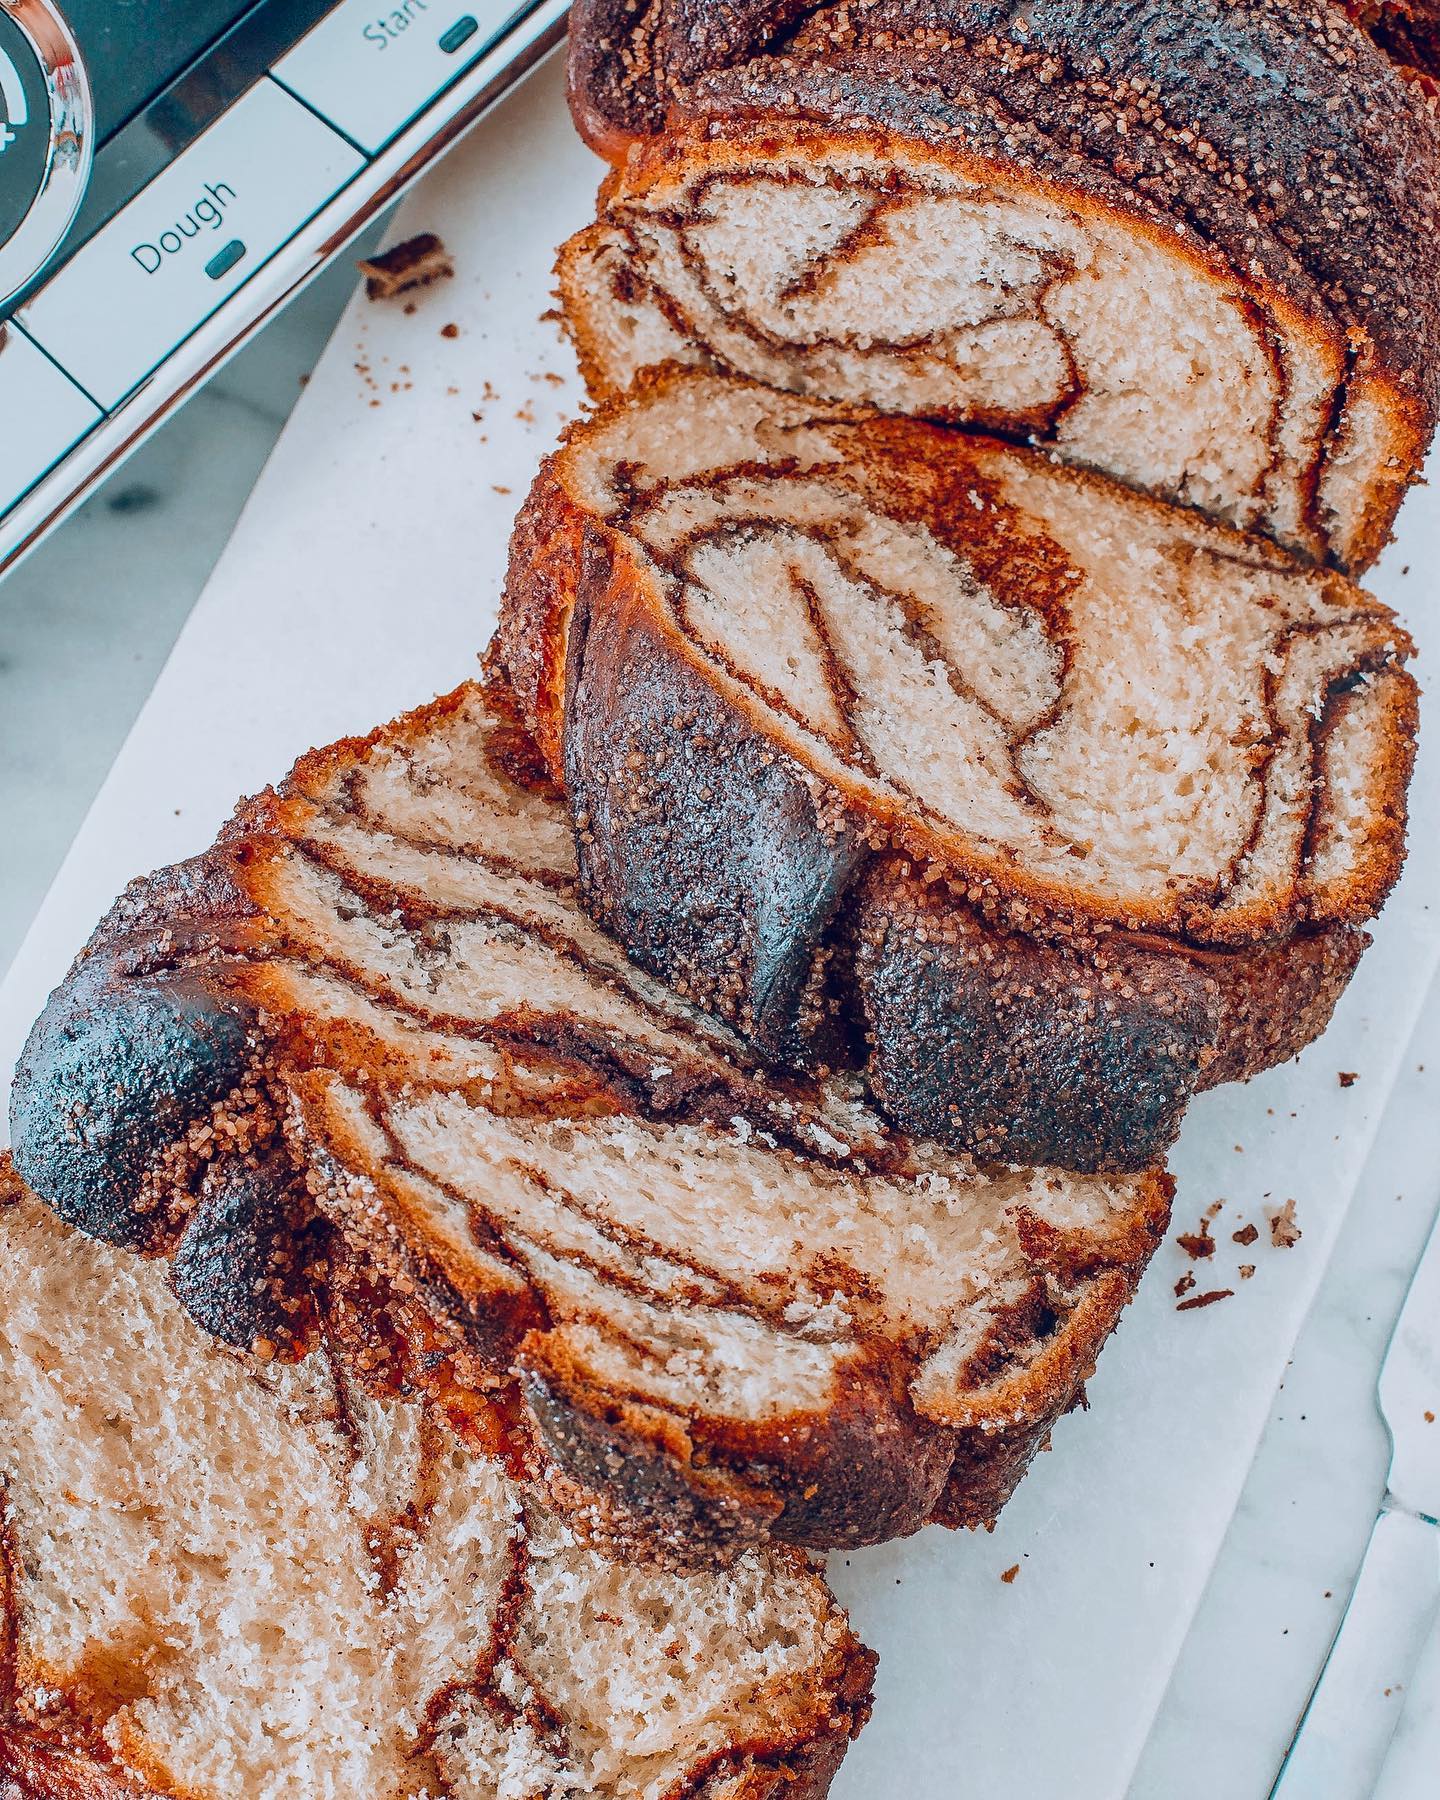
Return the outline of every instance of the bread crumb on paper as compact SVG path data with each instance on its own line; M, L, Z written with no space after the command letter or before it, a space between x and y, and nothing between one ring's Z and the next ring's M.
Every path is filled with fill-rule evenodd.
M1254 1244L1259 1238L1259 1228L1252 1222L1232 1233L1232 1241L1237 1244L1246 1247Z
M1176 1309L1178 1313L1207 1307L1233 1296L1235 1290L1225 1289L1208 1291L1180 1302Z
M365 295L372 301L383 301L454 275L454 264L437 234L427 232L418 234L373 257L359 260L356 266L366 278Z
M1268 1215L1272 1245L1277 1248L1289 1248L1299 1242L1303 1234L1296 1221L1296 1201L1292 1198L1286 1200L1282 1207Z
M1000 1578L1001 1582L1007 1585L1013 1584L1019 1572L1020 1565L1016 1563L1001 1573Z
M1256 1264L1243 1264L1239 1266L1238 1272L1240 1280L1249 1280L1255 1275L1256 1269Z
M1338 1082L1342 1088L1347 1089L1354 1086L1360 1077L1357 1072L1340 1071L1338 1075Z

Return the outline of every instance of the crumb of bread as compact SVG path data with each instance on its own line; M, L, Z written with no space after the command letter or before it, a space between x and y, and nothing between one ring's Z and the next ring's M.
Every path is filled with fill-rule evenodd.
M1232 1242L1247 1248L1258 1240L1260 1234L1257 1226L1252 1222L1232 1233Z
M454 266L440 238L427 232L418 234L373 257L359 260L357 266L366 279L366 297L372 301L387 300L409 291L454 276Z
M1226 1298L1233 1297L1234 1290L1230 1289L1208 1291L1180 1302L1176 1309L1180 1312L1208 1307Z
M1007 1585L1013 1584L1019 1572L1020 1565L1016 1563L1001 1573L1000 1578L1001 1582Z
M1352 1072L1340 1071L1338 1075L1339 1085L1343 1088L1347 1089L1353 1086L1359 1080L1358 1072Z
M1268 1215L1272 1245L1277 1248L1291 1248L1300 1240L1302 1233L1296 1221L1296 1203L1292 1197L1286 1200L1282 1207Z

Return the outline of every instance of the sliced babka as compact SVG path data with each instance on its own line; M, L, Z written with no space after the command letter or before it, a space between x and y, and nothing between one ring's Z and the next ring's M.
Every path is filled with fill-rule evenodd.
M203 1800L555 1800L582 1794L622 1800L822 1799L851 1734L865 1721L873 1662L800 1552L748 1549L727 1568L620 1565L587 1546L510 1464L503 1418L476 1404L463 1437L400 1391L394 1363L376 1354L371 1305L353 1320L337 1290L314 1350L299 1364L256 1363L203 1337L167 1291L163 1268L71 1233L0 1171L0 1626L0 1791L12 1800L117 1800L148 1795Z
M640 961L786 1065L827 1064L862 1032L875 1091L894 1120L987 1157L1089 1170L1146 1167L1170 1143L1191 1093L1290 1057L1324 1027L1401 864L1417 690L1402 664L1410 645L1387 610L1346 580L1030 449L822 405L734 380L680 371L580 425L542 473L518 525L496 657L572 807L586 902Z
M564 310L596 396L620 393L639 369L670 358L699 363L824 399L858 402L1052 445L1065 457L1342 567L1360 570L1376 557L1425 454L1440 406L1440 128L1430 102L1338 7L1270 0L1038 0L1020 7L975 0L753 0L717 9L700 0L578 0L571 35L571 87L580 129L619 165L602 191L599 220L561 252Z
M1169 1184L1160 1175L1094 1180L1014 1169L993 1173L886 1128L841 1080L762 1079L742 1043L635 968L579 907L568 817L536 781L532 752L468 687L373 737L311 754L282 788L246 805L209 854L132 887L103 924L33 1031L15 1082L12 1116L16 1165L61 1217L110 1242L170 1257L175 1291L197 1319L227 1341L294 1356L314 1330L307 1286L317 1206L411 1312L444 1404L514 1374L564 1480L659 1532L832 1545L883 1539L935 1519L988 1521L1084 1382L1166 1223Z

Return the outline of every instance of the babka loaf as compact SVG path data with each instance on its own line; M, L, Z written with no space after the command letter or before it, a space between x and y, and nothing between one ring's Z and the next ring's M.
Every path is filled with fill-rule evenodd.
M807 394L978 427L1053 447L1065 457L1352 571L1375 559L1428 446L1440 404L1440 124L1427 98L1341 10L1317 0L884 0L818 5L798 0L578 0L572 14L571 89L580 130L619 166L602 191L599 220L561 252L563 306L592 391L610 398L643 367L669 358L702 363Z
M1011 1170L985 1177L966 1160L891 1132L839 1081L761 1080L741 1043L636 969L578 906L569 820L556 801L527 784L526 748L470 687L366 741L306 757L283 789L247 804L210 854L134 886L106 920L33 1031L15 1082L12 1117L16 1165L34 1191L68 1221L110 1242L168 1256L178 1297L217 1336L286 1357L307 1343L314 1205L414 1313L444 1402L513 1373L563 1480L676 1541L757 1536L819 1546L885 1539L928 1521L988 1522L1083 1383L1165 1226L1170 1188L1162 1175L1104 1180Z
M118 1800L143 1794L202 1800L557 1800L581 1794L624 1800L822 1800L850 1736L865 1720L874 1662L800 1552L749 1549L727 1569L617 1565L587 1546L507 1464L503 1423L476 1405L467 1442L373 1371L383 1366L338 1308L304 1362L254 1364L201 1336L167 1290L162 1268L70 1233L0 1173L0 1492L0 1644L0 1791L11 1800Z
M877 418L701 373L671 372L577 428L538 479L518 526L495 658L570 800L586 903L637 959L786 1065L826 1065L861 1031L874 1090L892 1119L985 1157L1093 1170L1141 1168L1164 1152L1192 1092L1289 1058L1324 1027L1400 865L1417 698L1393 616L1346 580L1035 452L906 420Z

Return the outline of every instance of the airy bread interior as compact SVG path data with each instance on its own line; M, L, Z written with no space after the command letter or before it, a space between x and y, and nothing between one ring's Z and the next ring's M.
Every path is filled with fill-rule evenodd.
M759 139L679 137L634 155L603 192L600 220L562 250L559 273L566 314L592 386L603 398L623 391L642 368L674 360L735 372L806 395L990 429L1052 445L1064 457L1319 557L1354 562L1374 509L1391 505L1403 402L1381 382L1352 378L1343 331L1226 274L1195 245L1020 170L898 139L880 144L771 123Z
M1119 921L1195 929L1216 942L1266 936L1288 921L1368 916L1394 877L1413 686L1400 664L1410 645L1386 610L1343 579L1303 568L1280 553L998 441L957 437L942 445L920 427L861 419L746 383L695 374L661 379L576 432L556 463L557 483L586 516L619 532L658 615L714 683L797 760L890 822L909 823L960 866Z
M493 1456L465 1446L411 1401L370 1395L325 1344L296 1366L259 1365L206 1341L167 1291L161 1264L140 1262L70 1232L18 1191L0 1197L0 1472L9 1664L0 1669L0 1788L8 1765L5 1741L64 1745L186 1800L529 1799L586 1794L653 1800L683 1792L727 1793L752 1763L783 1758L835 1724L829 1713L856 1646L820 1580L797 1555L747 1550L725 1570L620 1566L587 1547Z

